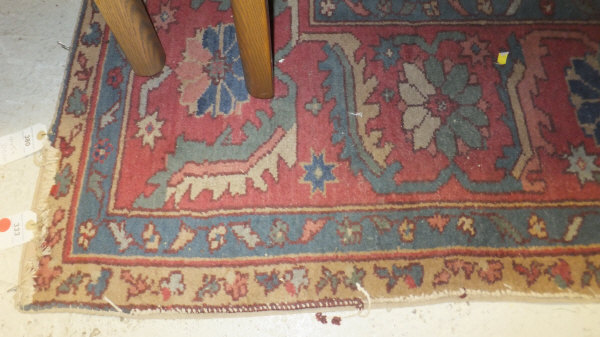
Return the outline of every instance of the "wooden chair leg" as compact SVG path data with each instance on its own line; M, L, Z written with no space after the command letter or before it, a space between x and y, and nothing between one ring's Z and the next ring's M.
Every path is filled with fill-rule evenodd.
M268 0L231 0L237 37L244 71L246 87L251 95L258 98L270 98L274 96L272 55L271 46L270 19L268 7Z
M150 76L159 72L163 69L165 62L165 53L159 40L142 0L95 0L96 4L136 74L142 76Z

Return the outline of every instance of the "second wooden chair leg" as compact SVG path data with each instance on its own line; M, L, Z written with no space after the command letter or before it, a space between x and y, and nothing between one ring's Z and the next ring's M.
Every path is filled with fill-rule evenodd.
M165 53L159 40L142 0L95 0L96 4L136 74L142 76L151 76L161 71L165 63Z
M274 96L273 75L273 69L271 45L270 19L267 0L232 0L232 6L237 37L244 70L246 87L251 95L258 98L270 98Z

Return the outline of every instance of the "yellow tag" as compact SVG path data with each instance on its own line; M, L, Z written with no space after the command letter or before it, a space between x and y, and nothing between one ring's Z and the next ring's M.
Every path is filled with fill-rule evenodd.
M509 52L501 52L498 54L497 63L501 65L505 65L507 61L507 59Z

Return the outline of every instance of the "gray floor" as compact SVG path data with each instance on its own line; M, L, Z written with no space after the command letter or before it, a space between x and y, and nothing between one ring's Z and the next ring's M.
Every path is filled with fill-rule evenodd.
M359 316L352 312L336 313L343 317L341 326L323 325L317 322L313 314L292 314L268 316L219 319L151 320L129 319L71 314L22 314L14 309L13 289L17 284L17 273L20 260L20 246L0 252L0 336L176 336L180 335L233 336L241 335L272 336L370 336L374 335L395 336L600 336L600 304L533 304L469 302L461 301L450 303L364 312ZM68 53L60 44L69 45L79 10L80 0L0 0L0 114L0 136L14 132L36 123L52 124ZM31 208L38 169L33 156L0 167L0 218Z

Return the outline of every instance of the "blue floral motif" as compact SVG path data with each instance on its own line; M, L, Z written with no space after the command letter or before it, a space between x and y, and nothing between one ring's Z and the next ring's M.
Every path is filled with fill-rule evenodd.
M373 60L378 60L382 61L386 70L395 64L399 58L399 47L393 43L393 38L385 39L380 37L380 41L379 45L374 48L377 53Z
M269 273L256 273L255 277L258 283L265 288L265 295L273 291L281 285L282 281L279 276L279 272L274 270Z
M74 115L78 117L85 113L87 108L88 98L85 92L79 88L75 88L72 93L67 100L66 112Z
M51 195L57 198L66 196L69 192L69 190L73 182L73 175L71 165L67 164L54 178L54 184L51 189Z
M571 102L576 106L576 117L585 134L594 138L596 145L600 145L600 60L594 56L589 56L584 59L576 59L572 60L572 67L567 70L567 81L569 85Z
M109 269L102 268L100 274L100 275L96 281L91 281L87 284L86 288L88 295L91 295L92 299L100 299L104 293L107 288L110 279L112 275L112 271Z
M101 32L99 23L94 22L90 25L87 32L82 36L81 41L84 45L89 46L98 46L101 41Z
M333 164L327 164L326 165L323 152L317 155L313 153L311 163L303 166L306 171L306 175L304 177L304 182L310 182L312 186L311 193L314 193L318 188L321 192L325 192L325 182L332 182L336 181L336 177L334 176L332 171L336 166Z
M199 116L204 115L207 111L212 110L212 117L216 117L217 114L230 114L235 106L236 101L244 101L248 99L248 93L245 86L243 70L237 42L235 29L233 25L220 25L214 28L209 28L205 30L202 40L203 47L210 51L212 57L208 64L204 65L204 70L208 75L211 81L210 85L203 95L199 98L197 103L198 107L197 114Z

